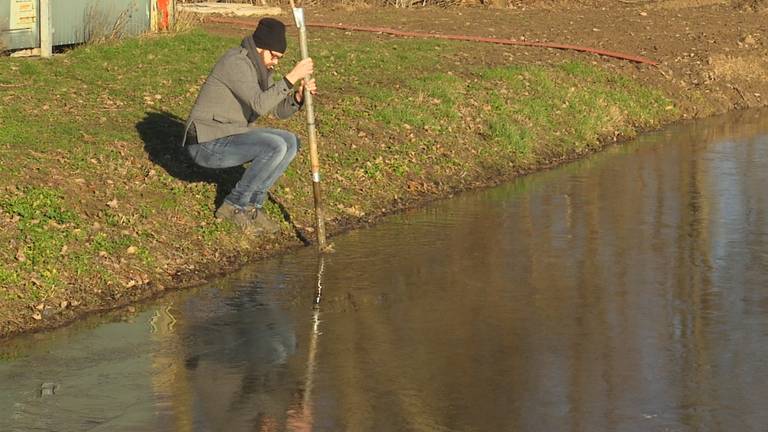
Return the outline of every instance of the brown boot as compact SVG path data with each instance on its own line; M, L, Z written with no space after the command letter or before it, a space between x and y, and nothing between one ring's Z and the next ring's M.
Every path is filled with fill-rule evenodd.
M247 207L246 210L253 225L258 229L262 230L266 233L270 234L278 232L280 230L280 226L269 218L263 210L256 207Z
M224 201L220 207L216 210L215 215L216 219L220 221L229 221L244 230L256 230L256 227L246 210L238 207L226 201Z

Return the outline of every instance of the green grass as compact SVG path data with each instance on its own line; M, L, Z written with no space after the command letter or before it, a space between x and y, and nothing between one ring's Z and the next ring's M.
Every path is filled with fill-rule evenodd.
M14 220L17 227L15 259L19 263L17 269L5 268L0 274L0 288L20 284L26 275L32 282L29 292L31 298L37 300L45 297L61 284L60 273L60 257L62 248L73 238L73 231L80 225L79 217L67 207L60 192L51 188L39 187L25 187L10 196L0 197L0 209Z
M555 67L527 66L515 66L491 69L482 74L484 80L502 88L503 93L493 90L489 91L487 100L493 111L488 118L489 135L506 157L517 157L524 161L530 158L556 158L599 148L601 138L613 132L631 136L638 128L653 127L677 114L667 109L672 103L659 92L644 88L627 78L610 74L596 67L578 62L567 62Z

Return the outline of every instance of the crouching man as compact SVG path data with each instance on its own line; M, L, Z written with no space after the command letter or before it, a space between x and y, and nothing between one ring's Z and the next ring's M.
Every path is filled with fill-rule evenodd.
M228 220L249 231L270 233L278 230L278 225L269 219L262 209L269 189L284 172L299 150L299 138L293 133L280 129L249 127L250 123L271 112L278 118L285 119L299 110L303 104L304 87L312 93L316 93L316 85L313 79L307 79L313 72L313 61L309 58L300 61L280 81L273 81L273 72L287 48L285 25L276 19L263 18L259 22L253 34L245 37L241 46L230 49L217 62L202 87L188 119L183 144L197 165L210 168L227 168L251 162L241 178L216 211L217 219Z

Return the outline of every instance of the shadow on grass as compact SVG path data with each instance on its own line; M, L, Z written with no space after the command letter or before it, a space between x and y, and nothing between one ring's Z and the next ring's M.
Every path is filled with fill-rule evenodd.
M150 160L163 168L169 175L186 182L202 182L216 184L215 207L219 206L241 177L244 171L242 166L224 169L210 169L196 165L188 153L181 145L185 124L185 120L164 111L146 112L144 118L135 125L144 143L144 149L147 153Z

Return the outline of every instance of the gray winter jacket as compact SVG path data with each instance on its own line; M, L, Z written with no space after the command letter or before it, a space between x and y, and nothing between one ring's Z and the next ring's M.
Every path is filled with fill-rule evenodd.
M248 124L271 111L279 118L286 118L299 110L300 106L293 97L294 92L286 80L272 81L272 74L257 56L252 56L254 62L249 58L247 49L243 47L235 47L226 52L215 65L202 87L188 119L185 130L184 145L190 125L194 124L198 142L205 142L226 136L248 132ZM261 75L262 81L261 86L258 79Z

